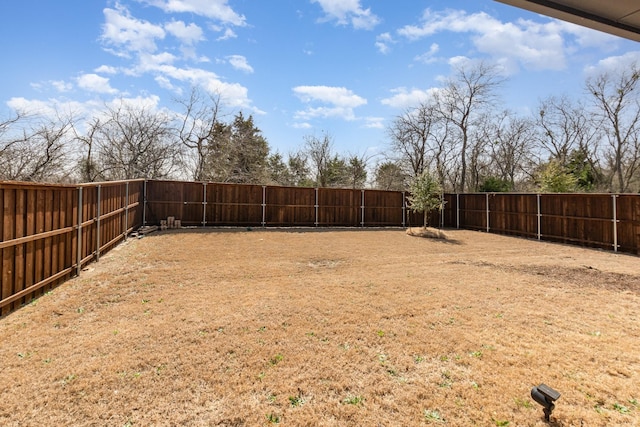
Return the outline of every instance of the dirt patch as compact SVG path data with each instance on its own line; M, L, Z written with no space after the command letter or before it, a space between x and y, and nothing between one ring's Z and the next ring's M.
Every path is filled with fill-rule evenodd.
M445 231L436 228L428 227L410 227L412 228L407 228L406 233L411 236L424 238L441 239L446 240L449 238Z
M552 417L554 426L640 425L640 292L640 260L636 257L468 231L446 230L454 245L435 239L415 239L398 230L370 231L189 231L159 232L117 247L82 275L0 321L0 426L72 425L76 426L129 425L259 426L276 424L294 426L366 426L474 425L545 426L541 408L529 398L530 388L543 382L562 393Z

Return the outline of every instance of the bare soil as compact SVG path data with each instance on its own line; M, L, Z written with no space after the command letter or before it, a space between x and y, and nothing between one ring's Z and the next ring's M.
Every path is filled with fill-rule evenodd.
M0 321L0 426L260 426L276 424L287 426L545 426L542 410L529 396L532 387L543 382L560 392L551 426L640 426L640 258L631 256L468 231L446 230L447 240L412 237L403 230L268 230L183 230L156 233L121 244L82 274Z

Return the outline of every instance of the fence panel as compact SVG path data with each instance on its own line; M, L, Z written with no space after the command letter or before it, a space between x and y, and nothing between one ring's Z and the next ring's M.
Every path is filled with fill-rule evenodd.
M142 181L131 181L70 186L7 182L0 183L0 210L4 216L0 224L0 261L2 268L0 279L0 315L5 315L32 299L40 296L79 271L81 266L94 259L98 259L100 252L108 251L130 231L141 224L141 205L139 201L142 189Z
M264 189L265 193L265 226L314 226L316 219L315 199L316 193L315 188L292 187L281 187L269 186Z
M617 221L616 226L618 247L620 251L635 253L640 255L640 195L620 195L616 197L616 211Z
M207 185L207 219L205 225L226 226L258 226L262 225L262 213L263 187L259 185L248 185L226 184L211 183Z
M406 217L404 217L404 209L403 193L395 191L369 190L364 190L364 226L402 226L406 221Z
M318 211L317 226L351 226L356 227L361 225L361 206L362 194L361 190L318 188Z

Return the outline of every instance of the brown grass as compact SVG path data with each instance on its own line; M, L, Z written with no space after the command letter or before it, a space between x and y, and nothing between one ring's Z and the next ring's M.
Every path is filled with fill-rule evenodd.
M404 231L191 231L157 233L121 245L80 276L0 321L0 426L147 426L151 425L236 426L284 425L289 426L501 426L544 426L541 408L528 397L531 387L543 382L562 393L552 417L554 426L640 425L640 260L635 257L467 231L447 230L448 240L409 238Z

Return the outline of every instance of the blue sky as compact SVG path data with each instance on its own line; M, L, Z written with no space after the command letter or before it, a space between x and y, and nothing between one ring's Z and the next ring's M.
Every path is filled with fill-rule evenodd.
M241 110L247 115L251 113L273 150L286 154L302 146L304 136L330 133L337 153L374 155L387 149L386 126L406 108L414 105L451 73L452 66L463 61L483 59L498 64L509 79L501 92L504 107L526 114L543 98L554 93L581 96L585 75L598 69L620 67L640 57L639 44L487 0L406 1L374 0L24 0L0 2L0 49L2 53L0 92L0 118L11 114L12 108L45 113L54 107L88 117L106 103L122 98L160 108L177 108L173 100L187 97L193 85L221 94L225 111L232 115Z

